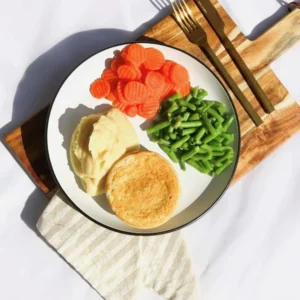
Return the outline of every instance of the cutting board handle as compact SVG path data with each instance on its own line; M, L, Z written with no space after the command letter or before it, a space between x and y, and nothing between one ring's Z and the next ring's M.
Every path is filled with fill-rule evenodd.
M263 65L269 65L277 59L298 42L300 41L300 9L295 9L282 19L275 24L271 28L258 38L253 41L246 41L245 43L249 43L252 45L247 46L245 51L243 52L244 46L240 52L241 55L250 68L250 69L255 70L259 69ZM257 51L258 48L261 51Z
M298 2L292 2L288 4L288 8L290 12L292 11L296 8L300 8L300 3Z

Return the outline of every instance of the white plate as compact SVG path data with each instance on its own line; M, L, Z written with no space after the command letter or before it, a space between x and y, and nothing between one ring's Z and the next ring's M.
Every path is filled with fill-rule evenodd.
M178 174L182 188L182 193L177 211L171 220L159 227L149 230L136 229L124 223L115 216L108 205L104 195L93 198L86 194L82 189L79 181L71 170L68 153L72 133L82 117L97 112L105 111L112 102L105 100L96 100L90 95L89 88L91 83L100 76L105 66L105 62L108 58L112 58L115 51L123 49L126 45L122 44L102 51L94 55L85 61L74 70L65 81L58 92L50 110L47 124L46 135L48 157L55 179L65 194L83 214L102 226L121 232L132 234L143 234L147 235L163 233L178 229L190 223L205 213L220 197L226 189L233 176L236 166L240 143L239 126L236 120L232 126L232 131L236 137L234 145L236 155L235 162L220 176L213 178L202 174L188 165L186 172L181 171L178 164L173 164ZM198 85L208 91L209 95L207 99L216 100L226 104L229 111L237 116L228 94L222 85L212 72L203 64L188 54L177 49L157 44L141 43L146 47L155 47L164 53L166 59L173 60L185 66L189 72L192 86ZM150 142L147 135L141 128L145 121L142 117L129 118L138 134L138 136L142 147L158 153L167 158L164 152L154 143Z

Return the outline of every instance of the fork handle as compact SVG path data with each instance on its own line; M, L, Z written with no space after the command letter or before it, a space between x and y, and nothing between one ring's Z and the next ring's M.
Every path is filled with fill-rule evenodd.
M209 58L211 62L222 77L231 90L254 123L257 126L261 125L263 122L261 118L247 99L236 83L230 75L224 66L219 59L215 54L208 44L204 45L206 46L200 46L205 55Z
M233 61L248 84L253 93L261 105L265 112L269 114L275 110L274 106L272 104L257 81L252 73L239 54L226 35L222 38L222 40L223 44Z

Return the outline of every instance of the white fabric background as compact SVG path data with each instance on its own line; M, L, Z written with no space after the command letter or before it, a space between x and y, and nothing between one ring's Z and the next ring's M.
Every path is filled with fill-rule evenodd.
M299 279L300 275L300 195L300 184L300 134L297 134L237 184L229 190L217 206L197 222L184 231L188 245L201 286L203 300L263 300L300 299ZM150 0L102 0L76 1L0 0L0 34L1 38L0 55L0 130L1 136L31 116L50 101L64 77L80 60L99 49L117 42L132 40L169 12L165 9L159 12ZM35 234L35 223L48 202L43 194L38 190L4 146L0 143L0 299L7 300L100 299L99 295L69 266ZM285 13L281 0L220 0L242 30L253 38ZM286 85L295 98L300 102L299 79L300 59L292 61L300 51L299 44L272 65L278 76ZM144 291L144 299L158 299L151 291ZM151 0L155 3L163 0Z

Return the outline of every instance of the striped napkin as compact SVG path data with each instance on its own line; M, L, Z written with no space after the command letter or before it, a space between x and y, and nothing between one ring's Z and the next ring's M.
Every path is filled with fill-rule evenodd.
M152 237L136 237L113 232L97 225L85 217L67 203L61 191L58 191L54 196L37 223L38 230L44 237L92 286L99 294L107 300L135 300L139 289L143 286L154 290L160 295L167 299L178 300L199 300L197 279L192 269L191 262L188 256L185 244L179 231L169 234Z

